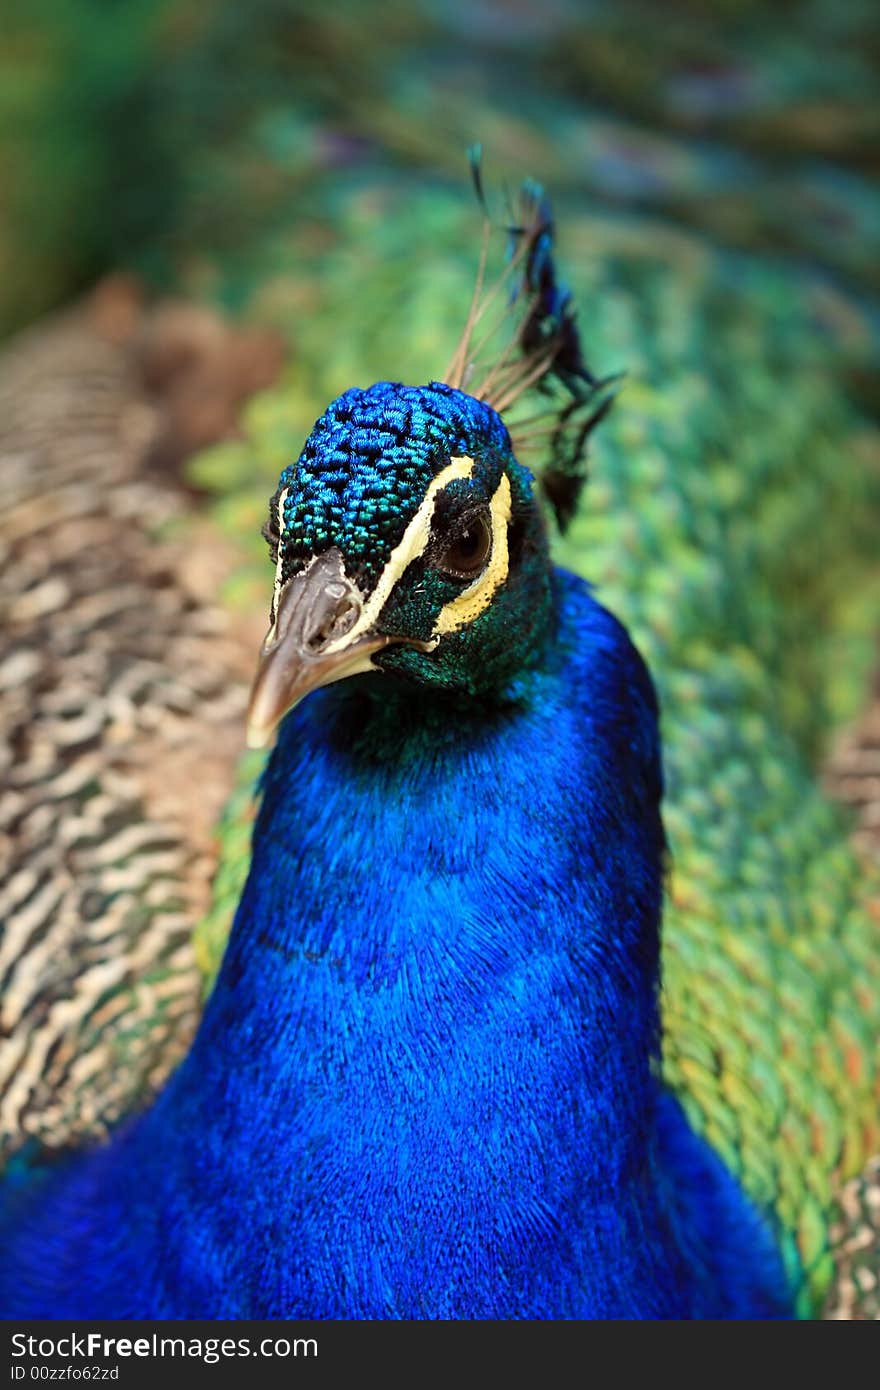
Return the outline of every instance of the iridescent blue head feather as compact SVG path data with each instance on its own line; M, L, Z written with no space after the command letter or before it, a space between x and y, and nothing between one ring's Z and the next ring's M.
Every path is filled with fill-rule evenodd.
M609 404L608 382L597 382L584 365L570 293L557 280L552 252L553 224L548 201L536 184L524 184L516 216L506 228L510 241L507 268L495 286L483 291L484 252L464 333L444 379L420 387L388 382L346 390L317 420L296 463L283 470L265 530L276 571L270 623L251 702L250 739L262 745L282 715L311 689L348 676L384 672L428 687L474 696L503 696L514 678L536 662L553 628L553 581L543 517L530 474L516 459L518 449L531 443L527 432L508 427L504 416L527 391L538 390L545 402L537 421L551 458L542 485L561 525L567 523L583 481L586 438ZM500 293L503 324L513 316L518 325L504 350L479 366L486 335L478 342L476 328Z
M486 404L439 381L420 388L381 381L366 389L352 387L332 402L313 428L297 462L284 470L271 503L266 533L276 564L280 545L282 583L301 571L321 548L337 545L346 557L346 571L365 595L369 594L433 479L456 456L472 456L486 489L497 483L510 454L510 437L499 415ZM279 501L284 496L283 519L279 514Z

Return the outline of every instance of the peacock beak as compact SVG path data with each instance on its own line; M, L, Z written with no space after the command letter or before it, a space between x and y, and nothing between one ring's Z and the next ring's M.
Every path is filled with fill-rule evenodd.
M247 721L247 740L249 748L264 748L280 720L306 695L317 688L359 673L375 671L371 658L393 639L374 633L354 633L364 604L361 594L345 573L341 552L334 548L314 558L306 570L288 580L278 594L274 622L263 643L250 697Z

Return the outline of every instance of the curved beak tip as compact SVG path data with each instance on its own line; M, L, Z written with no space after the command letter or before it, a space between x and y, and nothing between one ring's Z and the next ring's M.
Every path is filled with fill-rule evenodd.
M269 743L272 731L252 723L248 723L245 737L246 747L251 750L260 750L265 748Z
M362 630L350 619L362 611L364 601L352 582L345 576L342 557L336 549L314 559L307 570L287 582L277 598L274 624L263 645L251 692L247 718L247 747L265 749L282 718L310 691L355 674L376 670L370 657L389 643L389 638ZM349 624L336 637L326 636L341 619Z

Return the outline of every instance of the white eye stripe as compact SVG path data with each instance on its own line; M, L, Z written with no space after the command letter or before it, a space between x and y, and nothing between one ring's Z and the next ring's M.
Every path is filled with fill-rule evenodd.
M435 500L438 494L455 480L471 478L475 461L467 455L451 459L449 464L433 478L417 511L409 523L401 540L393 551L380 576L376 587L366 602L356 623L345 635L327 647L327 653L347 646L375 624L394 587L412 562L420 557L427 549L430 539Z
M511 490L507 474L503 474L490 503L490 521L492 540L492 547L486 567L464 590L442 608L434 625L432 636L438 638L471 622L488 606L497 591L507 578L509 567L508 529L511 512Z
M283 511L285 502L289 492L289 488L285 488L279 496L277 513L278 519L278 538L276 569L274 583L272 611L273 616L271 632L274 628L277 617L279 597L282 585L283 556L282 547L282 535L284 522Z
M436 498L452 481L471 478L475 461L467 456L452 458L447 466L433 478L418 509L388 560L373 591L352 628L326 648L327 654L345 648L374 626L392 591L411 563L425 553L429 546ZM486 567L466 588L440 610L432 632L434 641L474 620L488 605L507 577L509 568L508 529L511 512L511 489L507 475L503 474L490 503L490 519L492 546ZM282 583L281 541L280 537L272 610L276 615ZM283 525L283 508L289 489L284 489L279 498L278 511L279 533Z

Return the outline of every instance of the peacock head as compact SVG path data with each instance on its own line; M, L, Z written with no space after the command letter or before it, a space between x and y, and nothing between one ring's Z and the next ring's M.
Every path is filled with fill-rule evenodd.
M538 184L524 184L508 235L507 267L494 287L484 293L483 278L490 225L487 217L477 286L462 337L444 379L419 388L386 382L341 394L317 421L296 464L282 472L265 530L275 568L274 600L249 709L249 742L263 746L282 716L311 690L352 675L382 672L424 687L478 696L502 690L542 652L552 625L553 583L545 528L531 476L514 455L539 443L548 455L539 481L561 527L568 523L583 481L587 435L610 406L612 378L597 382L583 361L570 294L557 280L552 252L553 222L549 204ZM515 333L498 358L482 365L473 330L500 294L503 321L517 320ZM541 395L542 408L508 430L507 413L530 390ZM477 151L473 163L476 192L485 206Z
M368 389L350 389L332 403L314 427L296 464L283 472L271 503L266 533L276 570L270 623L251 700L249 738L261 747L285 712L312 689L357 673L384 672L424 686L477 695L500 689L541 650L552 610L551 570L545 529L529 473L515 459L506 425L492 406L443 382L416 388L382 381Z

